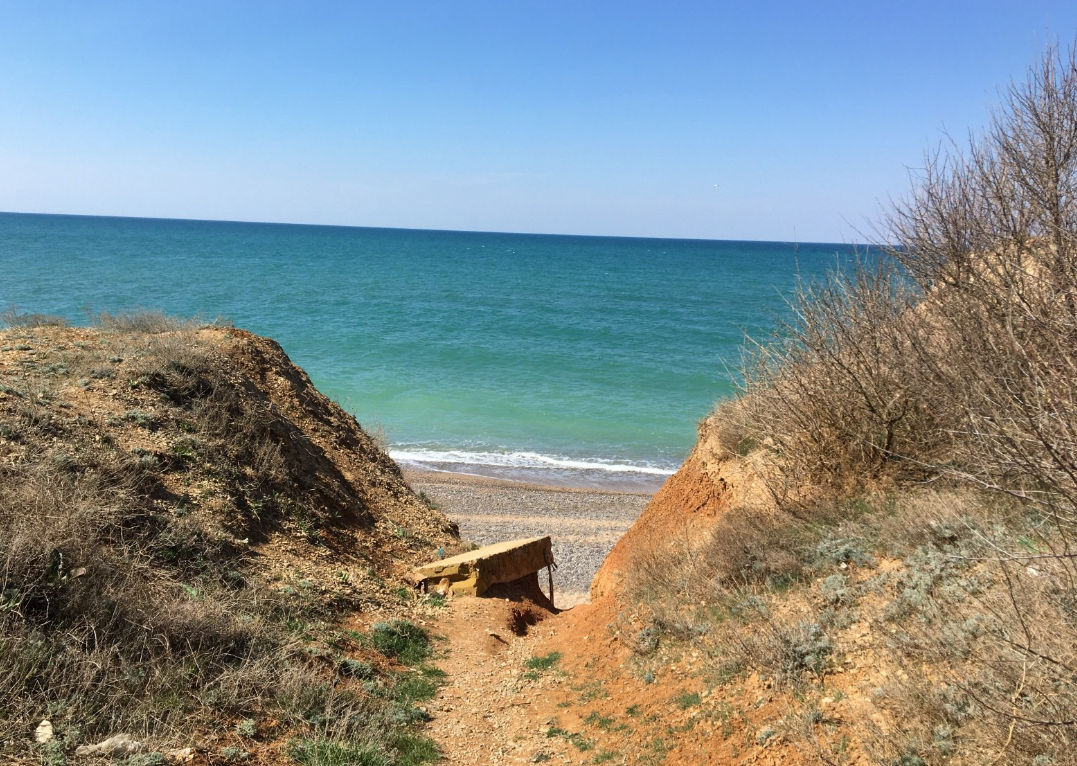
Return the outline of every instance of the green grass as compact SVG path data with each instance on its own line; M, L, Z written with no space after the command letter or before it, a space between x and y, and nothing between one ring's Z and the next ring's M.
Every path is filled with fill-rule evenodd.
M701 702L701 697L699 693L692 692L694 693L683 693L674 699L674 701L680 709L685 710L691 707L699 705Z
M608 716L604 716L593 710L584 720L584 723L595 726L600 729L606 731L610 730L614 722L613 718Z
M559 662L562 657L561 653L556 651L544 656L538 656L530 658L525 662L526 666L529 670L542 671L548 670L552 668Z
M370 634L374 648L386 656L408 665L417 665L430 656L432 652L429 633L423 628L405 620L395 620L389 623L383 622L375 623Z
M434 763L441 760L441 755L435 742L427 736L408 731L398 734L393 740L393 747L397 754L394 766L419 766L423 764Z
M558 737L563 738L570 742L581 752L586 752L594 748L594 742L577 732L571 732L554 723L546 732L546 737L551 738Z
M324 739L295 741L289 745L288 754L294 761L305 766L389 766L390 761L374 748L364 745L347 744ZM413 761L414 764L422 761Z
M556 651L544 656L540 656L529 658L524 665L529 669L523 675L523 679L534 681L540 678L542 673L556 666L562 657L561 653Z

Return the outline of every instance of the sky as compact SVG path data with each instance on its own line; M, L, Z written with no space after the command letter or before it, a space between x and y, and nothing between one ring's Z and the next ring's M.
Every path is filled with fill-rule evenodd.
M463 230L818 242L866 242L890 200L905 195L925 152L949 134L961 139L986 124L1001 87L1023 75L1049 42L1071 43L1077 33L1077 3L1048 0L857 2L498 0L393 0L389 2L98 1L0 0L0 211L260 221Z

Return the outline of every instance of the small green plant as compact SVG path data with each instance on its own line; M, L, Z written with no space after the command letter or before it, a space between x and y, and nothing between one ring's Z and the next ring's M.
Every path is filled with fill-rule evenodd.
M561 653L556 651L544 656L538 656L529 658L525 664L529 670L538 671L545 671L551 669L559 662L562 657Z
M394 766L420 766L424 764L434 763L441 760L441 755L435 742L428 737L411 731L400 731L392 738L391 745L396 754Z
M700 694L695 692L689 693L686 692L673 699L675 703L681 710L685 710L691 707L701 704L701 698Z
M373 678L376 674L375 668L370 664L360 660L349 658L344 658L339 661L338 666L339 671L345 675L361 679L366 679Z
M43 745L40 756L44 766L64 766L67 762L64 752L64 748L63 741L57 738L54 738Z
M244 761L250 759L250 752L236 746L227 746L220 751L221 758L227 762L232 763Z
M256 722L252 719L245 719L236 724L236 732L241 736L249 738L253 738L257 734Z
M614 720L612 717L600 715L597 711L593 711L584 719L584 723L594 726L602 730L607 731L613 726Z
M391 622L379 622L374 624L370 635L374 648L388 657L397 659L405 664L413 665L418 664L431 655L432 651L429 634L426 630L406 620L395 620Z
M558 723L552 723L546 731L546 738L558 737L563 738L570 742L581 752L585 752L594 748L594 743L578 732L571 732L563 728Z
M800 623L791 633L782 636L783 650L783 671L788 678L794 678L804 672L808 672L821 679L828 668L833 650L833 645L821 626L817 623Z
M153 416L145 411L138 409L133 409L125 412L122 417L125 421L130 422L140 427L148 429L152 429L155 424Z
M169 762L167 758L161 753L155 752L130 755L127 758L120 762L122 766L166 766Z
M825 578L820 587L821 594L828 604L834 605L847 604L852 599L852 595L849 591L847 578L841 574L834 574Z

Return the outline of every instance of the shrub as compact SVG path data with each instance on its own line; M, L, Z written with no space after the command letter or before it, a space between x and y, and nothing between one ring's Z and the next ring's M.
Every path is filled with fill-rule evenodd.
M67 326L67 321L62 317L39 313L20 313L14 305L0 313L0 325L15 328L62 327Z

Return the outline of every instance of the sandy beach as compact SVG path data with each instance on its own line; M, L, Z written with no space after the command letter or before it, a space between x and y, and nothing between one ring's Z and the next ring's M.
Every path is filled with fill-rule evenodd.
M543 486L453 473L405 471L405 476L416 492L424 492L452 520L459 525L461 538L483 545L505 540L546 535L552 536L554 554L558 564L555 574L555 600L558 608L565 608L587 600L591 580L610 549L636 519L652 495L646 494ZM541 581L545 590L546 584L544 576Z

